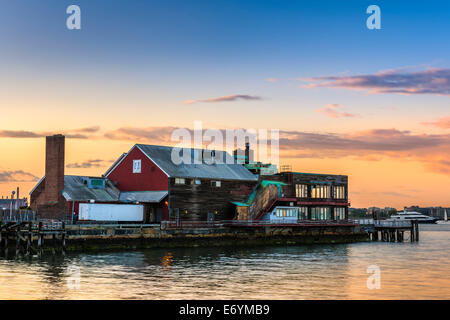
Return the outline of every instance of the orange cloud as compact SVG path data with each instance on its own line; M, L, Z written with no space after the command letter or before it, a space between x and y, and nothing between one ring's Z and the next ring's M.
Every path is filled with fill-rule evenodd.
M430 126L433 126L445 129L450 129L450 116L446 116L431 122L422 122L422 124Z
M39 180L39 178L33 174L22 170L17 170L13 171L3 170L5 171L0 171L0 183L15 182L34 182Z
M339 110L337 109L342 109L342 106L338 104L328 104L326 107L322 108L316 110L316 112L324 114L332 118L351 117L356 117L354 116L356 115L345 112Z

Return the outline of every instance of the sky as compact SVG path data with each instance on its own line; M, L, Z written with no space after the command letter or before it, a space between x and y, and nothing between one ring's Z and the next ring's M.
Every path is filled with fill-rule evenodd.
M45 135L59 133L66 134L66 174L99 175L105 172L112 162L136 143L175 145L169 136L175 128L193 128L195 121L201 121L204 129L280 129L280 164L290 164L295 171L349 175L349 200L354 207L450 206L450 1L292 1L172 0L150 1L75 0L13 1L0 0L0 195L8 196L18 185L25 196L44 174ZM69 30L66 25L68 5L77 4L81 10L81 30ZM374 3L381 10L381 29L368 30L366 8Z

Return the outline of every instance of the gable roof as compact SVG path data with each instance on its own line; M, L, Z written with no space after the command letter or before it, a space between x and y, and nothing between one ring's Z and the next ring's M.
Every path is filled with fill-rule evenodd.
M170 177L191 178L219 179L228 180L235 180L256 181L259 179L242 165L234 162L231 164L226 163L226 159L233 159L226 151L217 151L217 154L222 153L223 163L217 163L209 164L204 162L197 164L194 163L195 154L206 151L210 151L212 150L195 149L191 148L185 149L190 151L190 164L182 163L178 165L172 161L172 150L177 148L166 146L147 145L141 144L137 144L134 146L138 148L163 171Z

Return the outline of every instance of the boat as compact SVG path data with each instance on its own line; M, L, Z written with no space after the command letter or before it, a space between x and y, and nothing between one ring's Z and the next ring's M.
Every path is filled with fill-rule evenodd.
M401 211L403 212L399 212L395 215L391 215L389 220L417 220L419 224L420 223L435 223L439 220L438 219L423 214L419 212L411 211Z

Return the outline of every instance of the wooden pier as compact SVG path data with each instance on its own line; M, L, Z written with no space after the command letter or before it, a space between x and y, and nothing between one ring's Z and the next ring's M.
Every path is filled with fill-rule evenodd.
M373 220L373 224L369 224L367 229L369 233L370 237L372 241L376 241L380 240L386 242L403 242L405 239L405 232L408 232L410 236L410 241L413 242L419 241L419 229L417 220L396 221L378 220Z
M45 251L50 251L54 254L59 253L64 253L66 248L66 230L64 222L43 222L23 221L21 222L0 222L0 252L6 255L10 249L15 249L15 253L18 255L23 254L27 255L36 254L41 254Z

